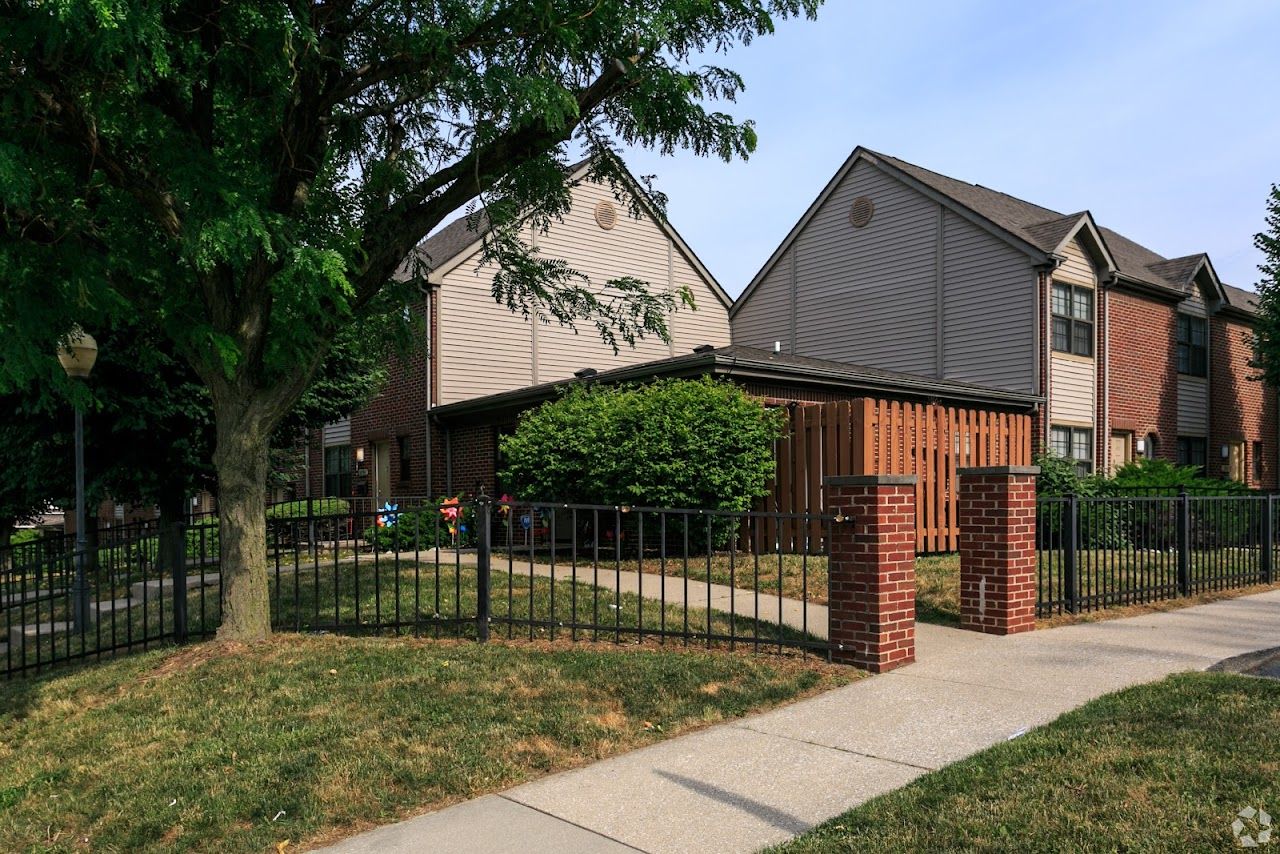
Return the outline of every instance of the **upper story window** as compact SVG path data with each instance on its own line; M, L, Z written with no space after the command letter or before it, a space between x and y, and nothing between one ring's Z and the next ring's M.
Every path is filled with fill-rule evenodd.
M1207 327L1205 318L1180 313L1177 317L1177 337L1178 369L1179 373L1195 376L1207 376Z
M1054 282L1052 286L1052 350L1083 356L1093 356L1094 304L1094 292L1089 288Z

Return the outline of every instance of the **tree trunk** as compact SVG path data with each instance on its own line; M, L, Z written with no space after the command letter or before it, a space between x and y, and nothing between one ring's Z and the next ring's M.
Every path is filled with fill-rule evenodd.
M219 485L219 521L220 567L223 591L221 623L217 633L218 640L248 642L264 639L271 633L267 571L265 504L268 469L269 423L249 404L221 406L215 397L216 447L213 458Z

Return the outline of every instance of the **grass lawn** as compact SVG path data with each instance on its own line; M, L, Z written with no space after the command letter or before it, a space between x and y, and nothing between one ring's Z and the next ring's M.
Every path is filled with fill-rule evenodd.
M356 634L415 634L437 637L475 637L477 605L476 571L474 565L419 563L363 557L359 563L327 563L270 573L269 586L274 624L278 629ZM740 643L803 639L802 633L770 622L667 602L665 609L656 602L602 586L594 587L590 571L581 571L575 584L567 570L554 581L521 573L518 564L510 574L496 564L489 577L493 636L539 639L618 640L630 644L640 639L637 629L653 632L662 629L681 636L667 639L667 643L705 644L707 635L738 638ZM146 604L106 614L82 635L76 632L46 635L0 652L0 668L47 663L146 639L159 644L172 632L172 597L152 595ZM216 629L220 618L218 587L195 588L187 597L188 625L193 636ZM71 601L65 595L53 601L10 608L0 613L0 627L67 619Z
M1280 682L1241 676L1197 673L1180 675L1104 697L1022 737L925 776L906 787L873 800L774 850L778 854L804 854L808 852L989 851L1226 851L1236 847L1230 826L1238 811L1250 805L1280 815L1280 758L1273 749L1280 726Z
M223 656L213 644L149 652L71 671L7 683L0 697L0 851L155 851L262 852L281 842L312 844L648 744L676 733L797 698L857 677L854 671L779 657L615 647L282 635L268 643Z
M1247 584L1256 574L1256 555L1233 549L1193 552L1191 564L1192 596L1179 598L1156 599L1158 589L1170 595L1176 590L1176 563L1171 552L1080 551L1080 595L1087 596L1106 590L1148 590L1146 594L1119 595L1111 607L1045 618L1044 625L1112 618L1155 610L1167 610L1273 589L1269 586ZM710 557L694 556L688 562L669 560L665 566L666 575L706 582L709 566L711 582L776 594L779 589L789 598L823 604L827 601L828 567L826 556L728 554L719 552ZM916 559L917 617L922 622L959 626L959 555L951 553L921 556ZM1041 561L1048 569L1040 580L1046 601L1061 596L1061 556L1041 553ZM640 563L633 559L618 562L621 570L661 574L664 566L653 557ZM522 559L527 563L529 555L517 553L514 559L517 570ZM538 562L547 563L549 554L534 554ZM600 566L613 569L614 562L602 560ZM579 567L590 567L590 561L580 561Z

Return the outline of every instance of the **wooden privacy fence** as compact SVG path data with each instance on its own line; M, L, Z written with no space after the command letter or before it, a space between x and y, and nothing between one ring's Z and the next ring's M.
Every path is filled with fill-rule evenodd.
M1023 465L1031 464L1031 428L1029 415L864 398L848 401L791 406L786 436L776 444L776 475L769 484L770 495L757 504L759 509L782 513L827 512L822 487L824 477L867 474L917 474L916 497L917 551L922 552L955 551L958 547L956 470L968 466ZM788 553L819 551L823 546L820 522L769 518L757 535Z

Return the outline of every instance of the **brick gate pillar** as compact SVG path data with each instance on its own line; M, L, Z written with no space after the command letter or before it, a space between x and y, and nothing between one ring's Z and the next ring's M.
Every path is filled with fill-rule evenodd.
M855 665L873 672L884 672L915 661L915 554L916 532L915 475L868 475L825 478L826 508L845 519L833 524L829 556L829 637L834 661Z
M1033 466L997 466L959 469L958 505L961 628L1002 636L1034 629L1036 599L1036 479L1039 469Z

